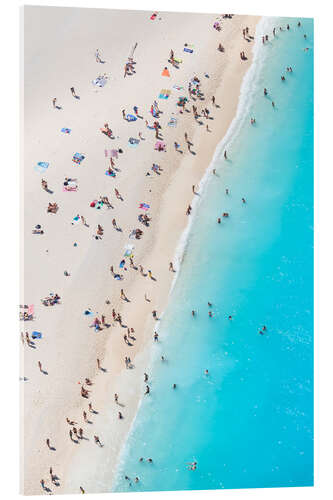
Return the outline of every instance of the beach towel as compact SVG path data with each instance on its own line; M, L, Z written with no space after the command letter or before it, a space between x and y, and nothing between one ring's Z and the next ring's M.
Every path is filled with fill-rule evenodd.
M173 89L178 90L176 91L180 91L184 89L184 87L180 86L175 84L174 86L173 84Z
M48 162L38 162L36 166L34 167L35 171L40 172L38 173L43 173L48 168L49 164Z
M63 191L66 192L76 192L78 190L78 186L71 186L67 185L69 186L63 186Z
M106 158L111 158L109 157L118 158L118 150L114 149L105 149L104 152Z
M86 157L85 156L79 153L75 153L73 156L72 161L75 163L80 164L82 160Z
M113 172L109 172L108 169L105 173L105 175L109 176L114 177L116 176L115 172L111 171Z
M136 121L137 119L137 117L131 114L127 114L126 116L126 120L130 122L132 121Z
M67 128L62 128L61 131L62 132L66 134L70 134L71 133L71 129Z
M42 338L42 334L41 332L33 331L31 335L32 339L38 339Z
M170 74L168 69L167 68L164 68L163 72L162 70L162 76L169 77L170 77Z
M72 224L71 222L72 225L78 224L80 220L80 216L79 215L75 216L72 220Z
M28 306L28 310L27 312L29 316L33 316L34 314L34 305L30 305Z
M140 141L138 139L131 137L130 137L128 141L128 145L131 147L137 147Z
M98 209L101 209L103 206L105 204L101 201L94 200L90 203L90 207Z
M150 207L150 205L146 203L140 203L139 208L144 210L148 210Z
M184 47L184 52L193 53L193 49L186 47Z
M182 59L178 58L175 58L174 56L174 61L178 64L182 63Z
M155 144L155 145L154 149L160 151L165 151L166 145L165 143L161 141L157 141Z
M91 82L96 86L103 87L106 85L107 81L107 77L101 76L100 76Z
M172 127L176 127L177 125L177 119L173 117L171 117L168 123L168 126Z
M168 99L171 93L171 90L166 89L162 89L160 92L159 97L161 99Z

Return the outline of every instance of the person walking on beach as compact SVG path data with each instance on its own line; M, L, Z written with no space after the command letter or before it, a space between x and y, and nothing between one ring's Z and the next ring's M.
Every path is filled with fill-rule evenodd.
M99 437L95 435L94 434L94 439L95 443L99 445L101 447L103 446L101 442L100 441Z
M56 108L56 104L57 98L53 98L52 102L53 104L53 108Z
M115 403L119 404L118 403L118 395L116 392L114 395L114 399Z
M148 380L148 374L146 373L144 373L144 382L147 382Z
M74 87L71 87L70 89L73 96L73 97L78 98L78 97L75 92Z
M103 61L101 61L99 49L96 49L96 50L95 54L96 62L100 63Z
M150 389L148 385L146 385L145 395L149 394L150 393Z
M46 444L49 449L51 449L50 443L50 439L46 439Z
M174 272L175 272L175 270L173 266L173 264L171 261L169 264L169 271Z
M85 494L85 491L82 486L79 487L80 489L81 494Z
M155 342L157 342L159 337L157 333L158 332L154 332L154 336L153 337Z

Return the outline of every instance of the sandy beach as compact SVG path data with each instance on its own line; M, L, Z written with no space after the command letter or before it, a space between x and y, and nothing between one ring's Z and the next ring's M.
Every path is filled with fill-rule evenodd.
M31 495L44 493L40 480L54 493L80 493L80 485L87 493L110 492L119 455L145 390L144 373L149 373L150 348L157 322L151 313L156 309L159 318L165 308L174 274L169 269L180 237L189 219L185 212L194 197L192 185L197 187L236 112L242 80L252 61L253 39L242 35L244 27L253 38L258 17L234 16L230 19L211 14L159 13L153 21L150 12L61 8L24 7L24 140L23 151L24 243L21 247L24 276L20 304L34 305L33 321L21 322L21 332L42 332L42 338L29 345L22 342L21 401L22 407L21 493ZM166 152L155 150L155 131L146 127L145 120L152 126L151 106L156 99L160 111L161 139L166 145ZM203 99L190 100L187 87L193 77L199 78ZM115 159L115 177L104 174L111 164L103 151L120 148L123 152ZM83 439L70 439L67 418L83 431ZM133 57L135 73L124 76L124 66L137 42ZM209 118L194 119L192 105L209 109ZM60 295L59 303L47 307L40 301L51 293ZM132 245L134 267L143 266L144 276L130 265L129 256L124 256L127 245ZM75 179L76 191L63 190L65 177ZM182 61L177 68L168 62L171 48ZM107 197L112 206L90 207L101 196ZM138 107L138 120L131 122L123 119L122 112L135 115L134 106ZM108 78L104 87L93 85L92 81L104 73ZM99 131L106 122L110 126L114 140ZM94 320L104 315L105 321L98 332L92 325ZM177 102L181 95L189 99L182 114ZM40 173L34 169L38 162L49 162L49 167ZM139 214L151 217L148 228L138 220ZM168 99L158 99L162 88L172 91ZM47 213L49 202L58 204L58 213ZM128 235L137 228L144 232L139 240ZM79 165L71 160L76 152L85 156ZM134 148L128 144L129 138L139 139L139 132L143 137ZM134 328L133 339L123 341L128 328ZM112 309L121 315L122 324L113 320ZM112 276L110 266L124 278L119 281ZM98 223L103 227L102 237L95 239ZM88 399L81 396L82 386L90 391ZM43 234L32 234L36 225L42 226ZM163 169L157 174L150 168L156 163ZM98 47L103 62L96 62L95 52ZM132 366L128 370L123 361L130 356ZM171 118L177 119L177 127L167 126ZM138 209L141 202L150 205L147 211ZM51 481L49 467L60 480ZM212 28L218 17L221 31ZM84 217L86 224L73 219L78 215ZM47 181L49 193L41 185L42 179ZM194 52L183 52L187 42ZM103 446L94 443L94 436L98 436ZM161 76L166 66L171 76ZM174 148L174 141L180 144L181 153ZM113 399L116 392L120 397L117 405ZM121 288L129 300L121 299ZM246 60L240 58L240 51L245 51ZM188 150L185 133L192 144ZM85 384L85 378L91 379L92 386ZM225 52L216 49L221 42ZM70 133L61 132L62 127L70 129ZM96 413L88 411L89 402ZM71 86L79 98L72 96ZM37 367L40 360L44 373Z

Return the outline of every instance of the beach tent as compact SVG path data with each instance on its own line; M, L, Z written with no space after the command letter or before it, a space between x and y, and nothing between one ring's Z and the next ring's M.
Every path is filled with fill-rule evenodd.
M170 77L170 73L168 69L165 67L162 72L162 76L169 77Z

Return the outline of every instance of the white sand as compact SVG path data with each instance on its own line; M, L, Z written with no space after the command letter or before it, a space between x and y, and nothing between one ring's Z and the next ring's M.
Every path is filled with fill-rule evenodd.
M147 369L155 322L152 317L153 308L161 313L165 307L173 274L168 269L180 236L188 220L185 211L193 196L192 185L198 183L209 164L216 146L224 135L236 111L241 81L251 62L252 44L242 39L242 28L248 26L252 36L259 18L244 16L223 20L221 33L213 29L215 15L163 13L160 20L151 21L147 12L61 8L25 7L24 236L24 286L21 304L35 304L35 321L22 324L22 331L41 331L44 337L36 342L36 350L23 344L24 360L21 374L29 379L24 383L24 430L21 491L29 495L43 493L40 483L42 477L53 493L78 493L81 485L88 493L110 491L117 460L144 390L143 373ZM201 80L205 101L189 102L186 109L208 107L214 120L202 119L204 126L198 126L191 113L180 114L175 104L179 95L187 95L187 83L194 75ZM163 139L167 145L167 153L154 152L155 134L146 128L143 119L129 124L122 119L121 109L133 114L133 105L138 106L140 114L151 124L150 106L155 99L159 101ZM138 271L128 268L122 281L113 280L109 270L111 264L117 273L127 243L135 244L134 262L152 271L157 281L142 277ZM104 175L109 163L104 156L104 148L124 149L115 166L121 170L115 179ZM135 330L136 341L132 347L126 345L122 335L128 331L112 321L112 308L121 313L124 323ZM104 315L111 326L97 333L89 326L94 318L83 313L89 306L99 316ZM76 444L70 441L66 417L77 422L88 439ZM139 202L149 203L152 220L149 229L138 222ZM124 77L124 65L135 41L136 75ZM90 201L107 195L114 208L98 210L89 207ZM79 192L63 192L62 186L65 176L78 178ZM42 306L40 299L55 291L61 296L61 304L50 307ZM80 397L80 387L86 376L94 382L89 400ZM94 87L91 81L104 72L110 77L105 88ZM167 63L171 48L183 61L178 70ZM137 137L140 130L146 139L136 148L127 147L128 137ZM98 415L88 414L92 424L83 423L82 410L88 411L88 401L98 410ZM51 163L45 174L38 174L33 168L39 160ZM117 138L112 141L99 131L106 121ZM144 233L140 241L127 238L133 228L141 228ZM89 226L70 224L76 214L84 215ZM172 94L167 101L157 99L161 88L172 89ZM80 166L73 165L71 158L76 151L86 156ZM47 214L46 209L50 201L60 205L57 215ZM196 155L189 154L184 139L184 130L188 133ZM172 113L176 113L178 125L174 130L166 125ZM49 466L60 479L58 488L50 482ZM98 223L104 227L103 240L94 240ZM154 161L164 169L160 177L150 170ZM49 194L41 188L41 177L45 178L54 194ZM135 368L125 370L124 356L130 356ZM194 54L183 53L185 42L194 44ZM98 47L106 64L96 63L94 55ZM45 235L32 235L35 224L41 224ZM117 407L112 398L116 391L125 407ZM180 143L184 154L174 152L174 140ZM93 435L98 435L105 446L101 448L94 443ZM121 287L130 299L128 304L120 299ZM181 94L171 88L175 83L186 88ZM123 231L118 233L112 226L113 216ZM107 369L106 373L97 370L96 358ZM164 66L169 68L171 78L161 77ZM124 202L115 198L114 187L124 196ZM76 100L69 91L73 85L81 100ZM241 61L238 54L244 49L249 60ZM53 109L52 100L55 96L62 110ZM213 94L221 108L214 108L210 102ZM60 133L62 127L72 128L70 136ZM38 369L38 360L49 374L44 376ZM56 450L49 450L45 442L48 437ZM220 41L225 48L224 54L216 50ZM124 416L123 421L117 418L119 408ZM150 304L143 299L145 293L151 298ZM212 132L205 131L207 122Z

